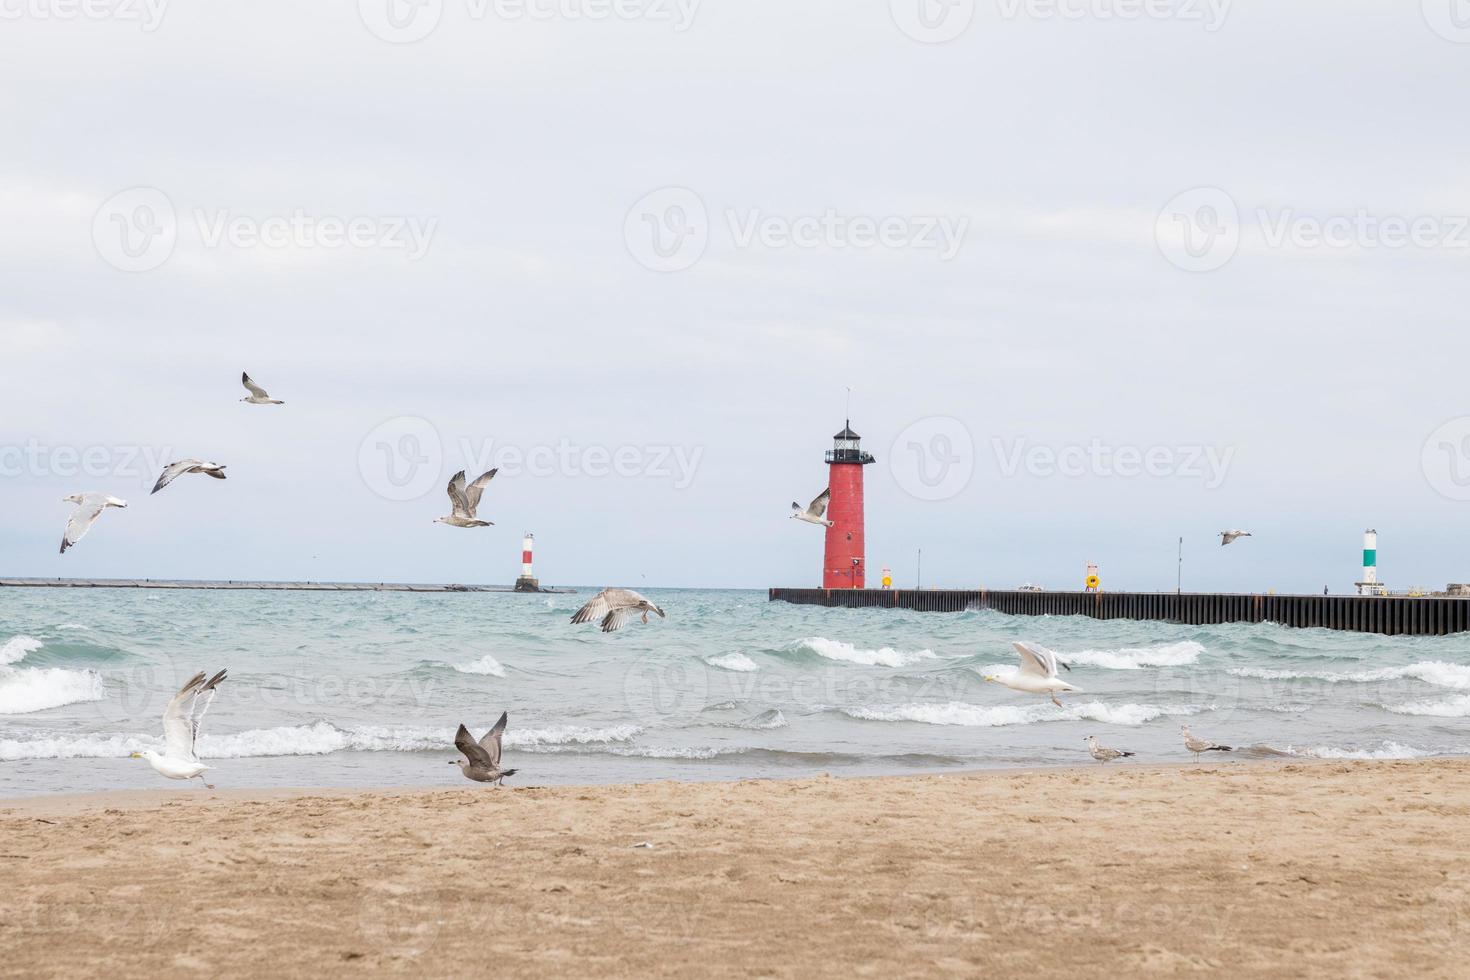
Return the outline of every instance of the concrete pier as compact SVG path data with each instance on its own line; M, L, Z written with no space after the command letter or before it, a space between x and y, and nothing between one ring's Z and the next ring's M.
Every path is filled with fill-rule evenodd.
M954 590L863 590L770 588L768 600L846 608L876 607L941 612L992 610L1013 615L1086 616L1099 619L1155 620L1197 625L1232 623L1273 623L1289 627L1318 628L1388 635L1436 636L1470 631L1470 599L1454 597L1405 597L1297 595Z

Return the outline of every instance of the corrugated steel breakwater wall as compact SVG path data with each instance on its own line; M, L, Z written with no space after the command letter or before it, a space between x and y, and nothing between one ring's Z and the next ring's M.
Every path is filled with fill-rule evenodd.
M768 600L846 608L877 607L939 612L990 610L1013 615L1087 616L1099 619L1157 620L1196 625L1268 622L1291 627L1318 628L1389 635L1441 636L1470 630L1470 599L1441 597L1382 597L1293 595L955 590L858 590L770 588Z

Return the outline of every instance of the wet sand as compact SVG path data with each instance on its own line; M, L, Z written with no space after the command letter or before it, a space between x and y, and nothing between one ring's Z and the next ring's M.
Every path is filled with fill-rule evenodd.
M918 777L507 789L210 792L194 788L0 801L0 974L27 976L348 975L369 968L408 975L611 976L1140 976L1201 972L1240 975L1460 977L1470 953L1470 760L1109 767Z

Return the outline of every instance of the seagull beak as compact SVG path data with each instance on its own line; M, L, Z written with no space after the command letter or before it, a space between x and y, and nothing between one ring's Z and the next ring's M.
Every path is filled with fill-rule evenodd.
M994 682L996 678L992 675L983 676L983 680L986 682Z
M135 759L142 758L141 753L135 751L130 754L129 758Z

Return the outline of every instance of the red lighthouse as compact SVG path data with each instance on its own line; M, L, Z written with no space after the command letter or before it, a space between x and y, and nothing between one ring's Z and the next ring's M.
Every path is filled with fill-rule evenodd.
M860 449L860 438L848 423L834 438L834 447L825 457L829 467L830 502L826 516L832 523L826 531L823 571L823 587L832 589L863 588L865 584L865 562L863 487L863 467L874 462L874 457Z

